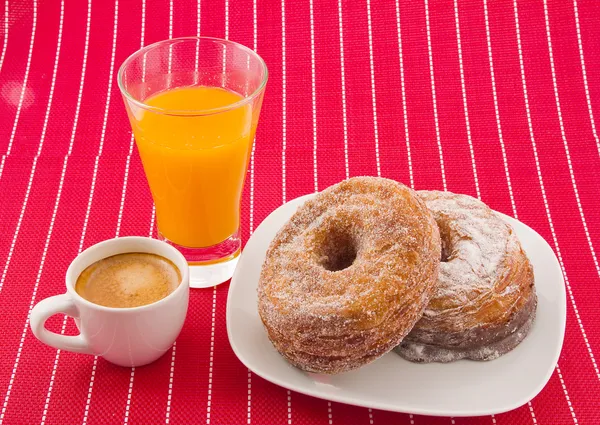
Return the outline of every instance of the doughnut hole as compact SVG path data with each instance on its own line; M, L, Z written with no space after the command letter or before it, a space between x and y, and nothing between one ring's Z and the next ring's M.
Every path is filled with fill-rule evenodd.
M344 229L332 229L324 235L323 241L319 246L317 250L318 262L322 267L329 271L335 272L343 270L351 266L357 258L357 248L354 239L350 233Z
M444 263L445 262L449 262L453 257L453 253L454 249L451 236L451 232L448 226L441 221L436 220L439 228L441 243L441 257L440 261Z

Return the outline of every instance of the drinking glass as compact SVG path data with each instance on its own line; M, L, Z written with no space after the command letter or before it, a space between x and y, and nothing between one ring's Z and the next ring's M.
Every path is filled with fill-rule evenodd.
M224 282L232 276L241 250L240 218L241 196L268 75L265 63L255 52L237 43L221 39L202 37L186 37L162 41L148 46L131 55L122 65L118 74L118 81L155 205L159 238L173 245L183 253L190 265L190 287L208 287Z

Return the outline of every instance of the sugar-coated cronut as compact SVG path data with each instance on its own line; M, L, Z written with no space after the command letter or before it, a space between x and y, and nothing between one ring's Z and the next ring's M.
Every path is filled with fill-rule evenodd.
M261 273L258 290L258 310L273 345L292 364L306 371L332 374L355 369L376 359L389 351L401 341L420 318L436 286L441 253L441 245L438 227L424 202L408 187L387 179L368 177L356 177L330 187L303 204L270 244Z
M535 293L533 269L512 228L482 202L469 196L435 191L422 191L417 192L433 213L439 227L442 241L442 261L439 274L439 284L422 318L395 351L408 360L420 362L448 362L464 358L475 360L492 360L513 349L525 338L531 327L535 317L537 298Z

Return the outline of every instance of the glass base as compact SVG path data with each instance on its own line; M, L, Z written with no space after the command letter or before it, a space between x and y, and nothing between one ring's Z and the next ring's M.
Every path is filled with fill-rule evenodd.
M190 281L189 283L191 288L205 288L215 286L229 280L232 276L237 264L241 250L241 242L239 231L224 241L216 245L210 247L196 248L192 248L179 245L167 239L159 231L158 238L168 243L179 250L187 260L190 267Z
M225 282L231 278L236 268L239 257L239 255L234 258L226 262L216 263L206 265L190 264L190 288L203 288L212 287Z

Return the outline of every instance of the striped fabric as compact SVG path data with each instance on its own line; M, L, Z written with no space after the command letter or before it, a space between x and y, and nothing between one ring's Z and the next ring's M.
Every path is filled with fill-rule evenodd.
M484 424L600 424L600 323L598 319L600 227L600 2L593 0L352 0L77 0L0 0L0 360L0 424L195 424ZM38 342L29 331L29 314L35 302L63 291L65 269L80 250L101 240L124 235L155 235L153 206L116 83L116 70L126 57L141 46L166 38L195 34L231 38L255 49L268 63L270 78L243 199L244 239L275 207L292 198L321 189L352 175L378 175L395 179L418 188L445 189L477 196L494 208L528 223L548 240L559 258L567 288L567 328L563 353L547 387L529 404L506 414L477 418L433 418L371 410L311 398L277 387L250 373L234 356L226 337L225 308L228 286L192 291L188 320L175 347L153 365L136 369L117 368L101 359L54 350ZM74 324L56 316L48 323L51 330L74 334Z

